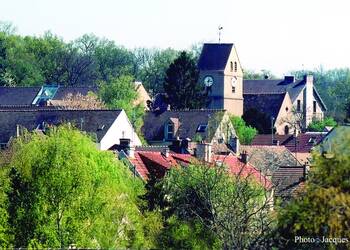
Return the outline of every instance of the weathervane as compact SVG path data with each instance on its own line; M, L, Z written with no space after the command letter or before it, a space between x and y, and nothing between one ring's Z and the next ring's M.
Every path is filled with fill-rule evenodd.
M221 30L223 30L223 28L220 24L218 27L219 35L219 44L221 41Z

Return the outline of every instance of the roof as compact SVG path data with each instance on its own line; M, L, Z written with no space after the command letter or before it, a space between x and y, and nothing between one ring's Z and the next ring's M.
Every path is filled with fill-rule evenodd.
M26 110L0 110L0 143L7 143L11 137L16 136L17 132L17 125L24 127L30 131L43 127L43 124L52 125L58 125L65 122L73 123L76 127L83 131L96 135L96 140L99 142L104 136L109 128L123 110L68 110L46 109L28 109Z
M264 173L269 175L276 171L280 166L301 166L300 162L296 159L292 153L284 146L268 145L269 146L263 145L242 145L239 147L241 152L246 151L248 155L248 162L252 163L256 168L260 170Z
M30 106L37 95L41 88L42 87L0 87L0 107L4 107L23 106Z
M223 43L205 43L202 50L198 63L198 68L201 70L224 70L230 55L233 45L232 43L227 44Z
M144 124L142 130L144 134L146 141L162 141L164 138L164 128L165 124L171 120L177 119L178 123L179 121L178 131L174 133L182 139L188 138L193 139L196 134L201 135L202 138L211 141L211 138L207 138L207 130L203 132L197 132L198 125L207 125L209 121L217 117L219 122L211 124L216 127L211 129L216 131L216 130L219 125L224 114L225 110L204 109L202 110L176 110L166 111L160 114L155 113L150 111L146 112L144 119ZM214 133L210 133L210 136L212 137Z
M253 108L265 114L269 117L272 117L277 118L284 99L286 95L286 93L282 93L280 94L245 94L244 97L244 109L245 111ZM276 118L275 121L277 120Z
M294 135L274 135L274 139L275 141L273 144L271 135L266 135L268 134L262 135L258 135L253 139L252 144L253 145L275 145L276 141L279 141L279 145L283 145L289 150L292 152L309 153L314 146L319 144L324 136L325 136L324 133L314 132L310 132L306 133L299 133L296 140Z
M274 80L268 79L264 79L266 80L244 80L243 83L243 94L282 94L288 92L293 102L306 85L306 81L304 80L297 80L294 82L287 82L283 79Z
M272 180L273 182L276 187L276 196L279 196L285 198L289 198L297 194L304 185L305 180L306 176L305 167L303 166L296 166L292 167L282 166L276 170L272 176Z
M230 173L236 176L240 176L245 178L247 177L251 178L261 185L266 188L271 188L272 186L272 182L260 171L256 168L250 163L249 162L246 164L241 161L238 157L231 154L227 155L214 155L213 157L215 162L221 162L228 167Z

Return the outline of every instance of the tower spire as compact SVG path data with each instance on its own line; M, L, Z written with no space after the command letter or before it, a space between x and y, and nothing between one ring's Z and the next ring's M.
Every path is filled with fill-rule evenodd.
M218 27L219 43L221 43L221 32L223 29L223 28L220 24Z

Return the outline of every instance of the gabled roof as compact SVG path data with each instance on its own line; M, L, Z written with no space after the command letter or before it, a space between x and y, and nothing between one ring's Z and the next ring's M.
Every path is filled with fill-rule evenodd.
M218 122L210 124L213 126L216 126L216 128L210 128L216 131L217 127L219 126L225 111L224 110L204 109L202 110L176 110L166 111L160 114L155 113L150 111L146 112L144 119L144 124L142 129L144 136L147 141L162 141L164 138L164 127L167 122L173 118L177 120L179 123L177 135L182 139L188 138L193 139L196 134L200 134L204 141L205 138L210 142L212 138L207 138L207 131L203 132L197 132L198 125L207 125L210 120L217 118ZM212 137L214 133L210 133Z
M276 122L277 119L276 119L278 115L283 102L286 96L286 93L278 93L280 94L274 93L276 94L245 94L244 97L244 111L251 109L255 109L265 114L269 117L274 117Z
M248 162L252 163L255 167L261 171L266 174L271 174L277 170L281 166L301 166L301 164L294 156L285 146L267 145L242 145L239 147L241 152L246 151L248 155Z
M52 125L58 125L67 122L74 124L79 129L88 133L95 134L97 142L100 142L110 127L122 111L123 110L66 110L44 109L28 109L26 110L0 110L0 143L7 143L10 139L12 137L16 136L17 132L17 125L25 128L30 131L34 130L38 128L43 129L43 124Z
M30 106L37 95L41 88L42 87L0 87L0 106L1 108L8 107L19 106L24 107L28 107Z
M205 43L202 50L198 63L198 68L201 70L224 70L228 60L230 54L233 47L232 43L228 44L210 43Z

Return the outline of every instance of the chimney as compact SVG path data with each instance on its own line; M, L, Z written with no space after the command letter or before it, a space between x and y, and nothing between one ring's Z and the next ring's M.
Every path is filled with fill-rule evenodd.
M130 158L134 158L135 154L135 147L133 146L131 146L130 139L124 138L120 138L120 150L123 150Z
M241 154L241 161L245 164L247 164L248 160L248 155L246 150L243 150Z
M169 156L169 148L167 147L163 149L161 154L166 158L170 157Z
M205 142L201 143L198 143L196 149L196 157L200 160L210 163L212 160L212 145L210 143L206 143Z
M233 137L231 137L230 145L235 154L238 155L239 153L239 148L240 144L239 139L235 134Z
M313 99L314 101L313 94L313 76L311 75L305 75L304 77L306 84L305 93L304 97L305 99L305 114L304 114L306 119L305 120L305 127L306 127L312 122L313 112Z
M287 83L294 83L295 81L295 76L285 76L284 78L284 82Z

